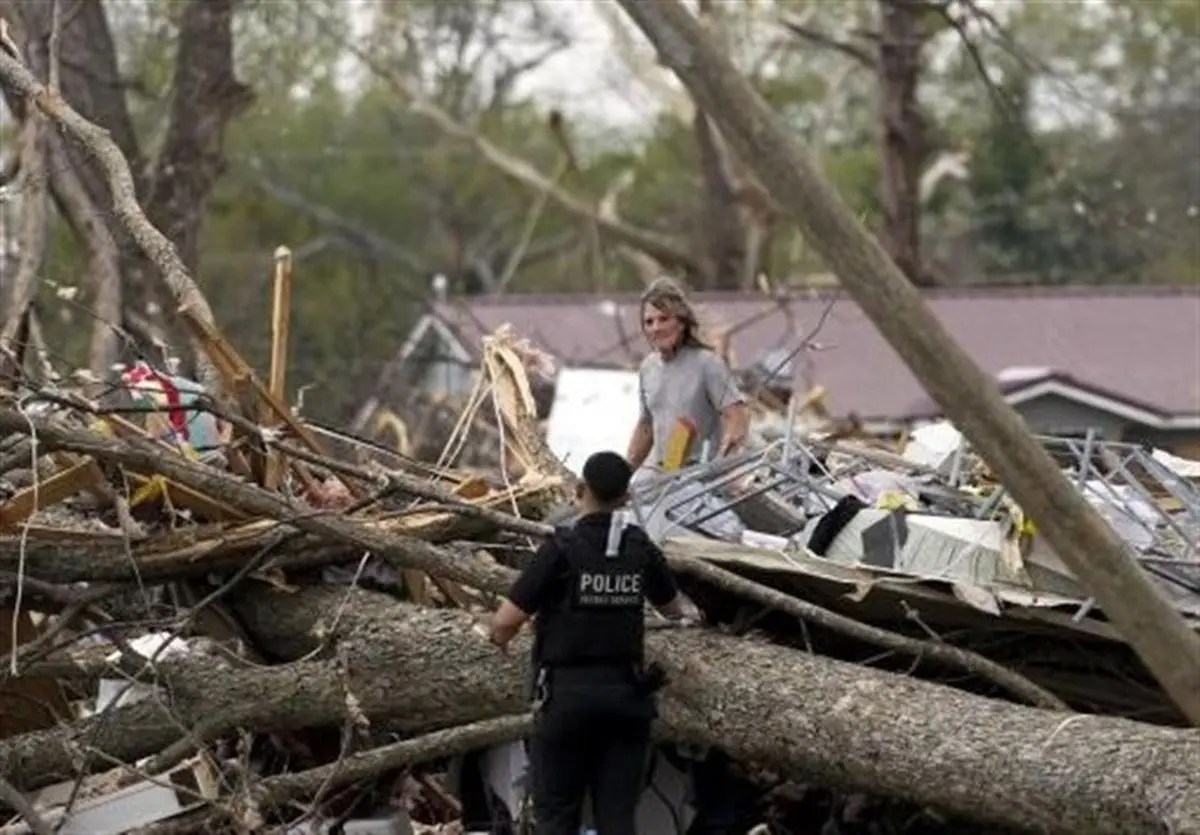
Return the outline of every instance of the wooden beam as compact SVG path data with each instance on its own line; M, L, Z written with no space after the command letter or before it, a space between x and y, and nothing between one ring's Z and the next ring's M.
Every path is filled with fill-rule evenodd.
M126 474L135 490L144 488L151 484L153 479L161 479L159 483L162 491L162 496L171 506L184 508L209 521L228 521L243 520L248 518L246 514L229 505L207 496L202 493L159 476L151 476L126 469Z
M99 481L103 481L103 474L94 461L89 459L56 473L21 491L0 506L0 528L11 528L20 524L40 510L54 505L91 487Z
M292 254L288 248L281 246L275 251L275 263L271 330L272 336L268 389L273 399L279 403L286 403L286 376L288 363L293 270ZM278 489L284 465L278 450L268 450L264 480L264 486L268 489ZM274 426L279 422L267 409L262 416L263 425Z

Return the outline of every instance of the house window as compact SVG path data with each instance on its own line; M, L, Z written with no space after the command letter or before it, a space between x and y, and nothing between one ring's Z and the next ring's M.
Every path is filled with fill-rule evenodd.
M455 398L464 397L469 394L473 381L474 368L459 358L454 349L435 328L430 328L421 338L415 350L410 354L408 362L414 369L414 378L422 389L431 395Z
M430 362L426 376L426 388L433 393L456 398L468 396L471 386L474 369L468 367L464 363L452 357L448 359L438 359Z

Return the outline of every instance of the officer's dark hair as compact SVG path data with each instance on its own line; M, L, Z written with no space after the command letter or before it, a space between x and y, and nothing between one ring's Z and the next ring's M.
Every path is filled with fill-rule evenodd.
M611 451L602 451L591 455L584 464L582 475L587 488L597 501L606 505L613 505L621 501L626 494L632 477L632 469L623 456Z

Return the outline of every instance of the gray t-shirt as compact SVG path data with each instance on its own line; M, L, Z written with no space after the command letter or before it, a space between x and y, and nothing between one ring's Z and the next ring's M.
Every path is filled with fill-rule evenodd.
M725 408L744 399L726 362L713 350L695 347L683 347L667 361L657 352L651 352L643 361L639 369L639 395L642 421L650 421L653 429L653 446L645 464L659 467L671 434L680 418L686 417L695 424L697 432L689 463L699 462L707 440L709 457L717 455L721 438L721 414Z

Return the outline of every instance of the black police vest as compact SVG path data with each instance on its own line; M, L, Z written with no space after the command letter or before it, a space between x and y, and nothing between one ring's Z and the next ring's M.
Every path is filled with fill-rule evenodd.
M546 617L540 616L541 627L538 663L549 666L561 666L639 664L643 658L645 585L649 554L649 541L640 527L628 526L623 532L618 554L613 557L605 556L605 540L595 541L574 530L562 529L556 531L555 540L568 565L564 594Z

